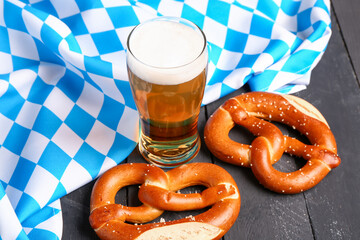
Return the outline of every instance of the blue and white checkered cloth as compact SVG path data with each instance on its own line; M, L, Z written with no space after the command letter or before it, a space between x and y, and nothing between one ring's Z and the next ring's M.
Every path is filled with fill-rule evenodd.
M331 34L330 5L329 0L248 0L230 1L208 0L148 0L0 0L0 239L60 239L62 234L62 218L59 198L92 180L111 167L123 161L136 146L138 131L138 116L131 94L126 73L125 50L127 36L133 27L144 20L162 15L182 17L193 21L205 31L210 49L208 76L203 105L207 104L247 84L254 90L290 93L304 89L309 83L311 71L319 61L325 50Z

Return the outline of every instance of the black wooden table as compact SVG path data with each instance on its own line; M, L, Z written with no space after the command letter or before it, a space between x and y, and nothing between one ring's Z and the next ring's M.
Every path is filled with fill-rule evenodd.
M314 188L302 193L294 195L285 195L277 194L267 190L260 185L250 170L221 162L211 155L203 142L200 152L193 162L211 162L219 165L226 169L236 180L241 194L241 208L239 216L234 225L223 238L229 240L244 239L360 239L360 108L360 0L332 0L332 27L333 33L326 53L312 74L311 81L308 89L295 94L311 103L318 108L327 120L333 132L338 144L338 152L342 160L341 165L328 174L323 181ZM90 194L94 183L93 181L61 199L64 223L63 239L98 239L88 223ZM200 109L199 128L202 139L204 126L209 116L226 100L248 90L245 86L236 92ZM117 195L116 199L118 203L134 206L139 204L136 186L123 188ZM285 156L274 166L280 170L285 171L294 170L302 166L305 161ZM235 128L229 135L234 139L250 144L252 137L246 131L240 128ZM182 213L167 212L161 216L167 220L178 219L190 214ZM145 162L140 156L136 148L125 162ZM292 129L280 126L282 130L288 134L298 136ZM195 189L189 188L182 192L189 192Z

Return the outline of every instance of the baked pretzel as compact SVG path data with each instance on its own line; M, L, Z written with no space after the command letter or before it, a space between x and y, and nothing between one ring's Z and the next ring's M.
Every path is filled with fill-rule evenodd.
M304 100L295 96L261 92L251 92L229 99L210 117L206 124L204 134L205 142L209 150L220 160L237 165L251 168L258 181L272 191L291 194L301 192L311 188L321 181L331 170L339 165L341 161L337 154L337 148L335 139L325 119L316 108ZM280 159L284 152L304 158L308 162L296 172L286 173L278 171L271 166ZM244 127L257 137L250 145L242 144L229 139L229 132L236 124ZM284 136L280 130L269 121L274 121L286 124L306 136L312 145L306 145L296 139Z
M166 172L153 165L137 163L119 165L105 172L96 182L92 191L90 207L90 224L100 238L105 240L120 239L220 239L231 227L237 218L240 208L240 195L236 184L230 174L220 167L209 163L194 163L183 165ZM143 205L138 207L128 207L115 203L115 195L123 186L141 184L138 195ZM165 222L142 224L153 220L160 216L164 210L179 211L200 209L212 205L212 207L204 213L169 222ZM175 191L194 185L203 185L208 188L200 193L182 194ZM131 224L126 222L136 223Z

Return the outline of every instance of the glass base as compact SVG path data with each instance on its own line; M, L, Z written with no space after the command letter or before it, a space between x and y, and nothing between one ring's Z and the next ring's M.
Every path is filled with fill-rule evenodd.
M150 163L162 168L174 168L183 164L187 163L193 159L198 153L200 149L201 143L200 139L198 134L188 138L182 140L174 141L156 141L152 140L145 136L142 133L139 142L139 150L142 156Z

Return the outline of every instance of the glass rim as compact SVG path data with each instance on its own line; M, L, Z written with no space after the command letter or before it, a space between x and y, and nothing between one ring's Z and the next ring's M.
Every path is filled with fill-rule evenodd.
M145 21L135 26L130 32L127 39L127 52L130 53L133 58L140 63L148 67L156 69L161 69L166 70L181 68L189 65L193 63L199 59L204 53L207 48L207 42L205 34L199 26L191 21L183 18L170 16L163 16L159 17L156 17ZM144 62L137 58L133 53L130 48L130 39L132 35L133 32L140 27L147 23L155 21L167 21L179 22L178 23L184 22L191 26L188 27L193 27L197 29L201 34L203 38L204 42L203 48L198 56L197 55L194 59L187 63L178 66L170 67L158 67Z

